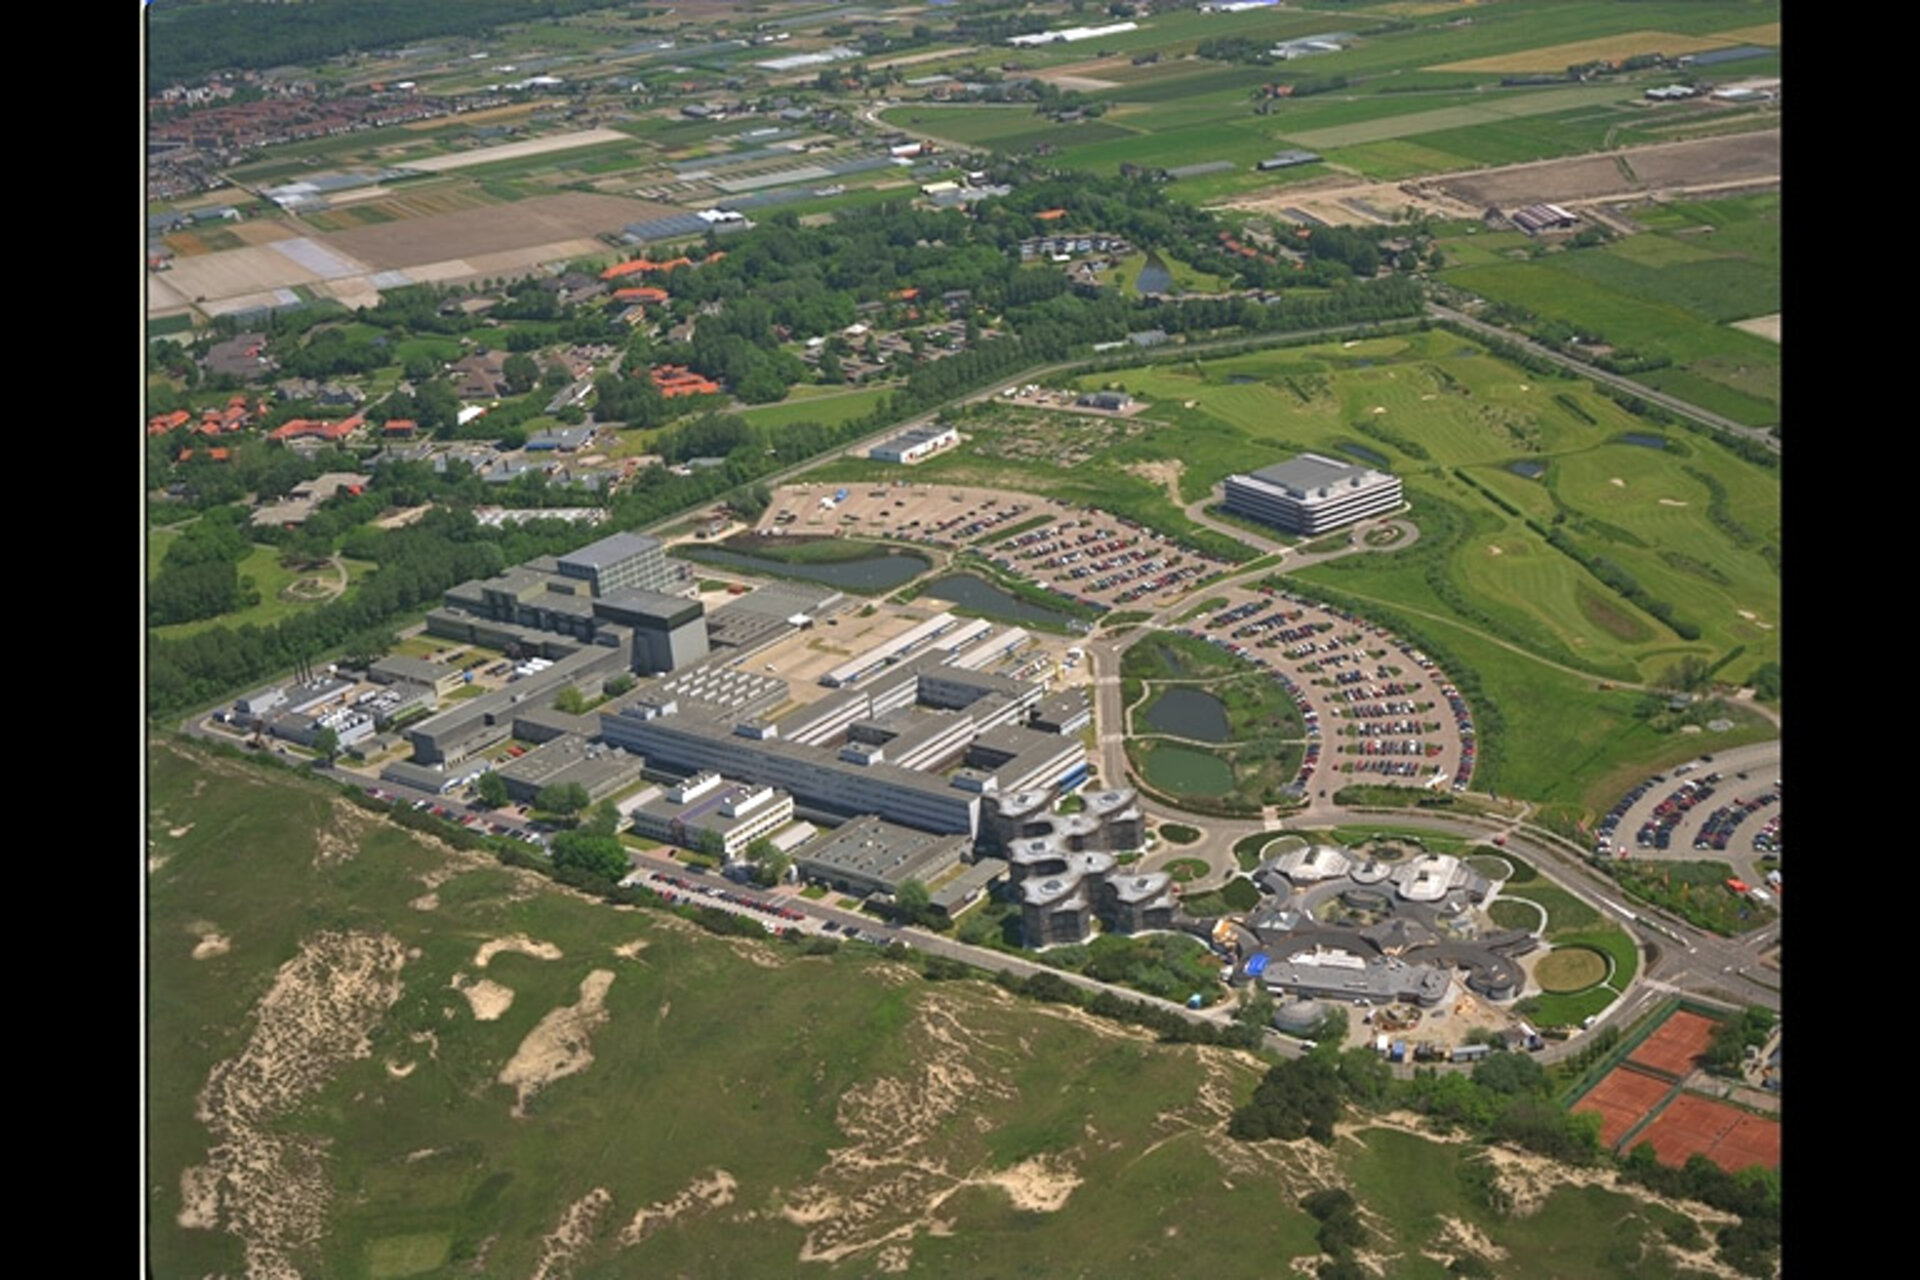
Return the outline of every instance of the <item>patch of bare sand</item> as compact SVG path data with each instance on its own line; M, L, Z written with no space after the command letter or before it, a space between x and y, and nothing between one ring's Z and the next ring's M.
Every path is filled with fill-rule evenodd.
M314 865L318 867L337 865L349 860L357 853L364 835L382 821L342 799L336 797L331 804L331 825L315 829L316 852Z
M728 1171L716 1168L710 1174L696 1178L675 1197L641 1208L617 1239L621 1246L630 1247L639 1243L655 1231L685 1215L705 1213L733 1203L738 1184Z
M919 1059L906 1074L875 1079L846 1090L835 1117L849 1144L829 1151L827 1163L810 1182L791 1193L780 1211L785 1219L808 1230L798 1256L801 1262L837 1262L857 1254L908 1247L916 1234L930 1229L945 1201L962 1187L991 1176L987 1171L970 1174L950 1168L953 1122L992 1103L1011 1101L1016 1095L1003 1064L1016 1050L1002 1034L983 1031L964 1015L962 1001L945 993L924 993L905 1041L918 1047ZM1064 1177L1067 1154L1055 1156Z
M440 902L436 891L431 891L409 901L409 907L418 911L431 911L437 909Z
M1766 339L1777 344L1781 342L1781 313L1733 322L1733 327Z
M1499 556L1504 554L1503 548L1495 544L1489 544L1487 548L1489 554L1495 556Z
M557 960L563 958L563 952L553 944L532 939L523 933L507 937L492 939L482 944L476 952L473 963L478 968L484 969L494 955L504 952L524 954L540 960Z
M194 823L190 822L185 825L170 827L168 831L168 835L173 838L181 838L193 829Z
M613 953L620 958L632 959L636 957L651 944L645 939L636 938L613 949Z
M1614 486L1624 488L1626 487L1626 483L1622 478L1616 477L1612 477L1609 482Z
M1127 464L1123 469L1152 483L1163 486L1176 506L1184 506L1179 489L1179 481L1184 468L1184 461L1170 460L1138 462Z
M241 1238L249 1276L298 1277L293 1256L319 1242L327 1224L329 1195L324 1140L310 1135L274 1133L273 1124L331 1079L346 1060L371 1056L370 1033L401 995L405 949L397 939L386 935L328 932L315 935L276 973L272 986L253 1009L254 1030L239 1054L215 1065L198 1097L196 1116L213 1138L206 1165L183 1171L181 1225L224 1230Z
M1490 1261L1500 1261L1508 1256L1508 1250L1496 1243L1478 1227L1459 1218L1446 1215L1438 1215L1443 1229L1437 1244L1449 1252L1442 1254L1430 1253L1426 1255L1449 1265L1463 1253L1470 1253Z
M484 978L469 982L463 973L455 973L449 984L465 997L476 1020L484 1022L496 1020L506 1012L513 1002L516 991L499 983Z
M610 970L594 969L581 981L579 1002L553 1009L533 1028L498 1075L498 1081L516 1089L517 1099L511 1113L517 1118L524 1118L526 1102L537 1092L558 1079L583 1071L592 1064L591 1036L607 1018L603 1000L616 975Z
M612 1195L605 1187L597 1187L564 1210L555 1229L542 1239L539 1260L531 1280L557 1280L571 1273L572 1258L582 1249L591 1243L598 1220L612 1204Z
M167 855L159 854L150 854L147 861L147 868L150 874L156 873L166 865L170 859Z
M1686 501L1667 498L1658 499L1659 505L1674 507L1685 507L1689 505Z
M417 1061L410 1061L400 1064L390 1060L384 1064L389 1077L396 1079L403 1079L410 1075L418 1066Z
M211 922L198 921L188 926L188 931L197 935L198 940L192 950L191 957L196 960L200 960L228 953L230 949L230 939L225 935L221 934Z
M1028 1212L1055 1212L1064 1207L1072 1192L1084 1180L1067 1168L1046 1156L1039 1156L998 1172L969 1179L971 1184L997 1186L1005 1190L1014 1208Z

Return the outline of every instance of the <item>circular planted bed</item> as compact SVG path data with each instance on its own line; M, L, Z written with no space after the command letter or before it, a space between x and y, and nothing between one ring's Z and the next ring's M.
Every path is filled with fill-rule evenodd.
M1487 907L1488 917L1500 928L1513 928L1539 932L1546 928L1546 910L1538 904L1524 899L1512 898L1500 898Z
M1596 985L1607 978L1609 963L1607 957L1598 951L1587 947L1558 947L1541 959L1535 967L1534 976L1544 992L1559 994L1578 992Z
M1504 881L1510 879L1514 872L1513 866L1504 858L1496 855L1482 853L1469 856L1465 860L1468 867L1490 881Z
M1174 823L1164 823L1158 829L1158 833L1161 837L1174 844L1185 845L1193 843L1203 835L1200 830L1189 825Z
M1364 544L1370 547L1387 547L1398 543L1404 535L1403 529L1398 524L1389 524L1367 530L1363 537Z
M1188 883L1207 873L1208 865L1204 860L1196 858L1179 858L1169 863L1162 869L1177 883Z

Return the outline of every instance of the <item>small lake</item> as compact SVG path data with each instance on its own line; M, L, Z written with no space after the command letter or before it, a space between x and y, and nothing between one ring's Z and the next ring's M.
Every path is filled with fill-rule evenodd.
M1390 465L1390 460L1384 455L1368 447L1354 443L1344 443L1338 444L1338 449L1343 452L1383 469Z
M1645 433L1629 432L1616 437L1617 441L1638 446L1664 450L1667 446L1667 439L1663 436Z
M675 553L695 562L777 576L817 582L840 589L870 594L896 589L931 567L931 561L916 554L893 553L837 563L793 564L715 547L677 547Z
M1145 712L1144 719L1148 726L1157 731L1205 742L1225 742L1228 735L1228 724L1224 706L1216 696L1194 689L1174 688L1160 695Z
M929 583L923 590L923 595L954 604L985 617L1016 623L1037 623L1063 627L1074 620L1068 614L1040 606L1019 598L979 578L965 574L951 574Z
M1172 291L1173 281L1170 270L1157 253L1149 253L1136 281L1136 290L1141 293L1168 293Z
M1548 470L1548 464L1543 461L1531 460L1521 460L1507 464L1506 469L1512 473L1530 479L1538 479Z

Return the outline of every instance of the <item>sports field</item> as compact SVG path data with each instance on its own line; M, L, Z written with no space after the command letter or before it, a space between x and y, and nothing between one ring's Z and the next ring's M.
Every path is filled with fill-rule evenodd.
M1695 1068L1697 1059L1708 1047L1718 1023L1699 1014L1680 1009L1670 1015L1651 1035L1636 1048L1629 1060L1639 1065L1665 1073L1677 1079L1686 1075Z
M1591 1088L1572 1108L1575 1113L1589 1112L1599 1115L1602 1121L1601 1142L1610 1150L1646 1116L1648 1112L1673 1090L1673 1083L1621 1065L1612 1070Z
M1684 1091L1667 1104L1638 1137L1652 1145L1662 1163L1679 1166L1695 1153L1703 1154L1731 1173L1753 1165L1779 1168L1781 1148L1780 1124L1777 1120L1755 1115L1728 1104Z

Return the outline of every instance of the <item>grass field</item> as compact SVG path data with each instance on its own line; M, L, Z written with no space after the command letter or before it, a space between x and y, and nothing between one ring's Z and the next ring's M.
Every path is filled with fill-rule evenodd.
M887 393L886 388L849 389L834 387L803 387L795 387L786 399L777 403L741 408L740 415L750 422L770 426L785 426L796 422L809 421L833 427L870 413Z
M183 1171L217 1159L193 1101L218 1062L299 1063L275 1074L278 1100L235 1136L236 1184L265 1190L315 1231L309 1244L280 1243L306 1274L400 1276L487 1253L490 1272L531 1274L545 1233L596 1186L611 1200L574 1261L577 1274L790 1275L807 1255L820 1275L868 1275L890 1241L908 1244L916 1274L978 1276L978 1254L1013 1246L1056 1273L1100 1257L1178 1260L1165 1222L1209 1225L1262 1267L1284 1248L1312 1249L1305 1215L1271 1205L1280 1169L1223 1195L1214 1144L1220 1119L1196 1094L1204 1080L1244 1094L1255 1073L1232 1054L1173 1047L1011 1000L987 984L925 984L863 946L807 960L765 943L715 939L653 913L622 913L548 889L485 858L459 858L348 809L315 786L223 761L202 768L164 744L153 750L148 1089L153 1259L159 1275L248 1270L234 1235L179 1225ZM358 1009L315 989L299 1001L296 1038L266 993L277 968L285 991L303 955L339 956L354 939L394 941L393 999ZM576 1067L533 1095L523 1119L499 1074L549 1011L579 1001L582 980L606 972L605 1021L579 1031ZM550 960L509 950L493 956L483 975L513 993L505 1012L483 1023L450 984L478 980L477 947L516 934L553 948ZM620 1238L637 1214L724 1173L726 1189ZM1116 1231L1131 1196L1150 1186L1157 1208ZM798 1210L858 1198L874 1202L824 1219ZM258 1242L277 1233L238 1208L239 1226ZM412 907L427 873L439 879L432 909ZM936 1206L958 1235L928 1234L926 1217ZM743 1019L736 997L751 986L757 1012ZM954 1090L917 1082L966 1079ZM363 1032L371 1054L352 1056Z
M1780 312L1779 196L1768 194L1704 202L1677 202L1641 210L1647 231L1596 248L1551 254L1532 262L1503 262L1486 255L1492 244L1486 237L1454 237L1443 242L1459 265L1442 273L1441 279L1498 302L1515 304L1548 321L1563 321L1616 346L1671 360L1674 366L1642 375L1650 383L1750 425L1767 426L1779 422L1780 345L1730 327L1732 321Z
M242 580L250 579L260 596L260 604L215 618L151 629L151 634L164 638L180 638L214 627L269 626L313 606L317 603L283 595L284 591L306 577L317 577L325 581L336 581L338 572L327 567L313 573L295 572L280 565L280 549L257 544L249 555L238 563ZM150 531L147 556L148 578L153 577L165 552L166 531ZM340 562L346 572L349 589L377 567L370 562L342 558Z

